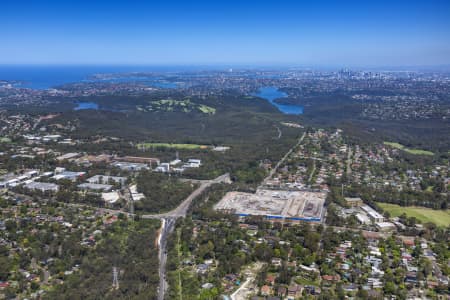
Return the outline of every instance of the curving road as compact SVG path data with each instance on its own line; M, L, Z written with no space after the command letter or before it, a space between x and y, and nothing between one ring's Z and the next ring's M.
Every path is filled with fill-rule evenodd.
M200 182L200 186L195 190L176 208L168 212L160 214L154 214L142 215L141 218L148 219L161 219L161 227L160 234L158 238L159 254L159 273L160 281L158 289L158 300L164 300L168 285L166 278L167 246L167 239L168 237L175 227L176 219L180 217L185 217L190 206L193 200L201 194L210 186L217 183L231 183L229 173L220 176L212 180L197 181L195 182Z
M189 195L179 206L172 210L168 212L159 214L152 214L142 215L141 218L146 219L153 219L172 218L185 217L190 206L193 200L202 193L206 189L210 186L217 183L231 183L230 177L228 173L226 173L212 180L194 181L197 182L201 182L200 186Z
M141 218L146 219L160 219L162 223L159 238L158 236L159 256L159 271L160 283L158 289L158 300L164 300L165 295L168 286L165 273L167 258L167 238L174 229L177 218L186 216L188 210L193 200L205 191L209 187L214 184L221 183L232 183L228 172L212 180L199 180L181 179L184 181L188 181L196 183L200 183L200 186L195 190L177 207L169 212L158 214L152 214L142 215ZM124 214L130 217L134 217L135 213L129 213L122 210L118 210L105 208L92 207L103 213L107 213L116 215L120 214ZM68 203L67 205L78 207L90 207L84 204ZM128 201L132 201L129 193L125 193L124 196ZM30 197L23 195L19 195L22 197Z

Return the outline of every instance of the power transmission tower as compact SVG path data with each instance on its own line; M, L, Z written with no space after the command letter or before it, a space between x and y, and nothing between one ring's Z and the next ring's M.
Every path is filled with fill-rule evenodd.
M113 268L113 283L112 285L113 289L117 289L119 288L118 271L117 267L115 265Z
M130 214L133 215L134 215L134 202L131 196L130 197L129 201L130 209Z

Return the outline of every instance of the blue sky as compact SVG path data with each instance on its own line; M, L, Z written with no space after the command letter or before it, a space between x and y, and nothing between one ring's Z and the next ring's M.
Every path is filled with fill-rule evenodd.
M261 65L382 66L450 65L450 1L367 1L286 1L220 0L198 1L44 1L4 1L0 7L0 64L220 64Z

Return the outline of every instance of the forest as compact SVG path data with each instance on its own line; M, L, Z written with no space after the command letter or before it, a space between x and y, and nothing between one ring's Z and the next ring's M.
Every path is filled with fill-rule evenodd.
M448 119L441 119L381 120L374 120L362 117L361 113L363 109L362 103L351 98L351 93L341 92L319 94L306 98L286 98L276 99L275 101L281 104L286 104L303 105L305 114L302 117L303 122L312 126L338 127L362 141L372 141L382 142L386 140L393 140L412 148L425 149L434 152L447 153L450 148L450 139L444 137L450 136L450 125ZM284 88L283 91L295 94L295 89Z
M135 211L145 213L161 213L175 208L186 198L190 195L197 186L188 182L182 182L176 178L168 176L164 174L145 171L139 174L136 179L138 191L145 195L145 199L135 202Z
M96 247L81 257L80 272L75 273L68 277L64 284L57 287L45 295L44 299L151 299L156 299L156 288L159 282L158 272L154 271L158 269L158 252L154 242L160 223L155 220L144 220L132 221L121 218L103 233L102 240ZM118 268L119 289L112 289L112 275L114 266Z

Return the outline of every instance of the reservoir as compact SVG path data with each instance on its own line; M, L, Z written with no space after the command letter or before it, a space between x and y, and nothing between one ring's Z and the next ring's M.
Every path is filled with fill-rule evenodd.
M303 114L303 106L297 105L284 104L280 104L274 101L275 99L284 98L288 96L287 94L281 91L276 87L264 87L259 89L257 93L251 95L256 96L267 100L281 112L285 114L289 114L298 115Z

